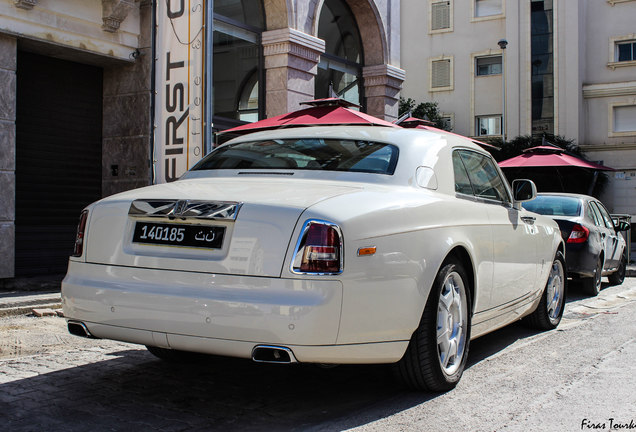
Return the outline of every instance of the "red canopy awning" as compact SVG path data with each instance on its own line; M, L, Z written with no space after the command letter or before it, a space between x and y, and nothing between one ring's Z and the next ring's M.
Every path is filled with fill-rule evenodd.
M311 107L251 123L222 131L222 133L239 134L252 132L260 130L289 127L320 125L366 125L390 127L399 127L392 123L350 108L356 105L338 98L327 98L314 100L302 103Z
M525 150L524 154L499 162L500 168L519 168L542 167L575 167L586 168L594 170L600 170L613 171L613 168L598 164L567 154L563 149L547 146L540 146Z
M434 122L414 117L409 117L397 123L402 127L407 128L416 128L419 126L434 126Z

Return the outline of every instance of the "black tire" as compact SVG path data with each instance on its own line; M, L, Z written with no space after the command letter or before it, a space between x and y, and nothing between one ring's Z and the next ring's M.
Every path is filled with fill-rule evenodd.
M590 277L581 278L581 287L584 293L589 296L593 297L598 295L601 289L601 282L603 263L603 256L599 255L594 273L594 276Z
M470 292L466 272L457 260L449 260L443 265L436 278L428 298L419 326L413 334L403 358L393 366L395 375L403 384L412 389L435 392L441 392L453 389L460 380L467 360L470 340L471 317L472 313ZM446 341L438 344L438 321L443 322L445 318L445 328L452 327L452 331L445 331L444 335L449 335ZM443 305L449 305L444 312ZM446 367L441 363L446 361ZM441 301L442 297L448 301ZM453 335L457 337L450 340ZM448 347L443 343L448 342Z
M147 350L152 354L158 358L167 362L174 363L195 363L201 360L203 356L202 354L184 351L170 349L151 346L146 346Z
M557 327L561 320L564 310L567 287L566 265L564 255L559 251L554 258L547 283L543 291L541 299L536 309L524 319L524 323L530 327L541 330L551 330Z
M613 273L608 276L608 279L611 285L620 285L623 283L626 273L627 260L627 256L625 252L623 252L619 266L617 270Z

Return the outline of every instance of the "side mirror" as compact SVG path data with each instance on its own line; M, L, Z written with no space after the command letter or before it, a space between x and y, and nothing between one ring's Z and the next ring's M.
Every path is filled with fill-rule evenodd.
M537 197L537 192L536 185L531 180L523 179L518 179L512 181L513 199L515 203L519 203L532 200Z
M619 231L627 231L631 230L631 224L626 221L621 221L617 224L616 225L616 230Z

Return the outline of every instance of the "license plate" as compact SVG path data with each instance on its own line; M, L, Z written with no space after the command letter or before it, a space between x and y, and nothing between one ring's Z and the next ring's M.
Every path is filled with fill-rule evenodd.
M223 240L225 232L225 227L213 226L172 224L166 223L136 222L133 238L134 243L152 244L173 246L190 247L213 249L220 249L223 244Z

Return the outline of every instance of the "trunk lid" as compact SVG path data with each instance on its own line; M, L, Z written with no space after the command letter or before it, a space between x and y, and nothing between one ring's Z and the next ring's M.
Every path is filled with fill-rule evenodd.
M94 204L90 210L85 247L86 262L111 265L255 276L279 277L290 243L292 234L299 218L306 208L321 201L337 196L354 192L361 187L346 184L294 179L293 181L263 177L247 179L225 178L184 180L130 191L107 198Z

